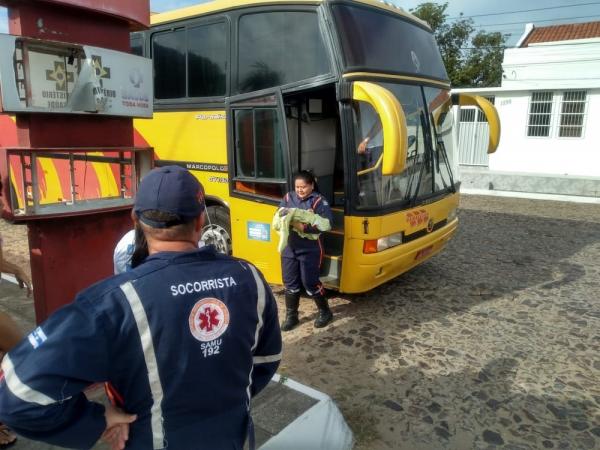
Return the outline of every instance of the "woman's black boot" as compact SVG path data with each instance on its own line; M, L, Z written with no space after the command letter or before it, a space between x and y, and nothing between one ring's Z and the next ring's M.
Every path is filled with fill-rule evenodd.
M320 328L324 327L333 320L333 314L329 308L327 299L321 295L317 295L313 297L316 305L318 309L318 315L314 323L314 328Z
M300 293L290 293L286 292L285 295L286 313L286 317L285 321L281 325L281 331L289 331L296 327L299 323L298 312L300 297Z

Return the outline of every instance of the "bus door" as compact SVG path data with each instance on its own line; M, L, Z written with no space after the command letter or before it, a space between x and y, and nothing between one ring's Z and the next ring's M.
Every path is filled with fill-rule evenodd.
M227 102L228 154L231 225L233 249L234 256L250 260L261 270L269 282L281 283L281 272L280 255L278 251L279 236L271 227L273 216L282 198L291 186L291 175L288 140L281 91L277 89L230 97Z

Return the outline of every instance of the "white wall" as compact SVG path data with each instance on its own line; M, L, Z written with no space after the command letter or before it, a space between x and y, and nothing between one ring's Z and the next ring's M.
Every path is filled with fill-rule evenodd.
M587 109L582 138L558 138L558 128L560 112L560 105L556 95L563 91L555 91L552 113L552 124L549 137L528 137L527 132L530 91L513 92L497 91L495 104L500 117L502 129L501 141L498 150L489 159L489 169L495 171L524 172L533 173L600 177L600 89L587 90Z
M523 48L510 48L505 50L502 66L503 70L502 89L559 89L600 88L600 39L593 39L575 40L556 43L536 44Z

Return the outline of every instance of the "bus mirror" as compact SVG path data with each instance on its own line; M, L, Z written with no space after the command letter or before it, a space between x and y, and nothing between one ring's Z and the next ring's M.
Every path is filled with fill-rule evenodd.
M453 98L453 103L462 106L476 106L484 113L489 126L488 154L494 153L499 145L501 130L499 117L495 106L489 101L483 97L479 96L462 93L458 94L458 99Z
M357 101L363 101L369 103L379 115L382 124L383 132L383 142L382 175L394 175L399 174L405 169L406 163L408 143L408 135L405 116L402 107L395 96L385 88L373 83L356 81L353 86L353 99Z

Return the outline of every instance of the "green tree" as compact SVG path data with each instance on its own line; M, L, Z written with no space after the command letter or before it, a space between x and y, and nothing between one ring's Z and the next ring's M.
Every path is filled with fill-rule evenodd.
M503 48L506 40L506 36L498 32L488 33L481 31L472 38L472 47L469 53L464 67L466 72L469 85L481 87L500 86L502 75Z
M448 3L438 4L431 2L425 2L409 12L427 22L434 32L449 77L453 86L458 87L478 87L499 86L501 82L501 64L503 57L503 47L507 37L499 33L489 33L482 31L474 34L475 29L472 19L462 17L450 22L447 13Z

